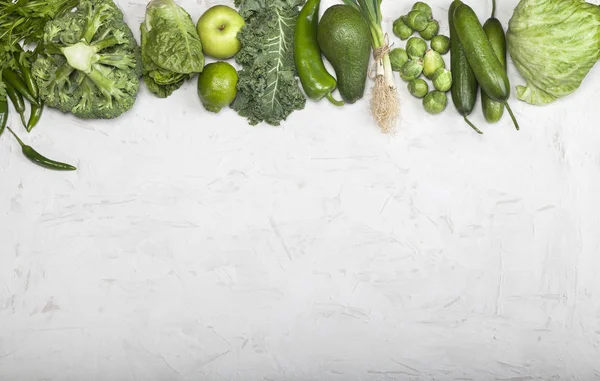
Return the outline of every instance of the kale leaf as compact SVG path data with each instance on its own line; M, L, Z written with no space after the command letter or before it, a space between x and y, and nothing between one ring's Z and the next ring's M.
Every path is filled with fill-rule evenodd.
M239 73L238 94L232 106L241 116L247 117L251 125L255 125L263 121L276 127L293 112L304 108L306 99L300 89L295 71L293 43L294 31L300 7L305 0L236 0L235 5L239 7L240 13L247 23L238 35L243 47L234 59L243 67Z

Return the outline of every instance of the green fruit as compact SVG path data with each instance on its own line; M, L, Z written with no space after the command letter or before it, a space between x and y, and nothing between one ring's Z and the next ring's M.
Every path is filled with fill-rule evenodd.
M435 73L432 79L432 82L436 90L443 92L446 92L450 90L452 85L452 76L450 71L444 68L439 68Z
M430 40L434 37L439 33L439 24L437 21L433 20L431 21L430 21L425 29L419 32L420 36L424 39L426 40Z
M431 114L438 114L444 111L447 105L447 98L446 93L435 90L426 95L423 99L423 105L426 111Z
M338 89L343 100L347 103L353 103L362 98L364 94L371 52L371 35L369 27L358 10L347 5L335 5L328 8L323 15L319 24L317 34L317 39L322 52L335 70Z
M404 21L406 25L415 31L421 31L425 29L428 25L429 19L426 14L418 10L414 10L409 12L406 16Z
M393 72L394 71L400 71L403 65L407 62L408 62L409 58L405 50L401 48L395 48L389 53L389 57L391 62Z
M438 35L434 37L433 37L431 41L431 48L435 51L442 55L447 53L449 51L450 47L450 39L446 36L442 35Z
M430 6L424 2L418 1L413 5L412 10L420 11L424 13L430 21L432 18L432 10Z
M203 71L199 74L197 86L198 95L204 107L207 111L217 113L223 108L231 104L237 95L237 91L238 75L236 70L233 66L226 62L215 62L205 66Z
M429 79L431 79L437 70L445 67L445 63L443 59L440 54L435 51L430 49L425 55L423 62L423 74Z
M408 87L409 92L414 96L417 98L421 98L425 97L429 90L429 87L426 81L422 79L418 78L409 82Z
M406 51L408 55L411 59L416 59L423 58L424 54L427 49L427 43L422 39L418 37L411 37L407 42L406 47Z
M393 31L394 35L404 41L405 40L409 38L414 32L412 29L405 24L404 19L405 16L402 16L395 21L393 25Z

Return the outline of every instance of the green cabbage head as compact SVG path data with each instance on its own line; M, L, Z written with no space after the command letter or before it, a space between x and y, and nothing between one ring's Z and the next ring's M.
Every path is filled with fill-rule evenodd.
M516 86L518 99L534 105L548 104L577 90L588 73L600 58L600 6L588 3L582 0L521 0L516 8L510 21L507 36L508 50L518 70L527 81L526 86Z

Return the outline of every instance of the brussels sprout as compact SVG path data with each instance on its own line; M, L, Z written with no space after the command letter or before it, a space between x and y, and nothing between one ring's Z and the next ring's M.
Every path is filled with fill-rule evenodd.
M411 60L403 65L400 71L400 77L405 81L409 81L413 80L417 78L421 75L423 69L423 65L421 60Z
M428 113L433 114L438 114L444 111L447 105L447 98L446 93L435 90L426 95L423 99L423 104L424 108Z
M431 48L442 55L447 53L449 51L450 47L450 39L446 36L442 35L438 35L434 37L433 37L431 41Z
M424 2L418 1L413 5L412 10L420 11L424 13L430 21L432 18L432 10L430 6Z
M446 92L450 90L452 85L452 76L450 71L444 68L439 68L435 73L432 79L433 84L436 90L443 92Z
M405 16L402 16L396 20L393 25L393 31L394 35L401 39L403 41L409 38L413 34L413 30L405 24L404 20Z
M430 21L425 29L419 32L420 36L424 39L426 40L430 40L434 37L438 35L439 31L439 24L437 21L433 20L431 21Z
M408 62L409 58L405 50L401 48L395 48L389 53L389 57L391 62L393 72L394 71L400 71L403 65L407 62Z
M417 98L423 98L428 93L429 89L429 87L426 81L422 79L418 78L409 82L408 87L408 89L411 94Z
M439 68L445 68L445 63L443 59L439 53L431 49L430 48L425 55L423 62L423 73L427 78L431 79L435 73Z
M427 49L427 43L422 39L418 37L411 37L407 42L406 47L406 51L408 55L411 59L418 59L423 58L424 54Z
M414 10L408 13L404 20L405 24L415 31L422 31L427 27L429 20L426 14L420 11Z

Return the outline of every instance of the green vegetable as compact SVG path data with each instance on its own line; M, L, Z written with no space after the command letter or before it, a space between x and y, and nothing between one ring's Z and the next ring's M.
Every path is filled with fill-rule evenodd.
M493 0L493 8L491 18L486 21L483 27L496 56L500 61L506 71L506 41L504 31L500 21L495 16L496 5L495 0ZM483 90L481 93L482 108L485 119L490 123L496 123L502 118L505 108L503 103L495 101L489 98Z
M408 89L411 94L412 95L418 98L422 98L426 96L429 91L429 87L426 81L422 79L418 78L413 80L408 83Z
M64 171L71 171L76 170L76 167L68 164L55 161L47 158L43 156L36 151L29 145L25 145L19 137L14 133L10 127L6 128L8 129L18 142L20 146L25 157L26 157L34 163L40 166L48 169Z
M418 1L413 5L412 10L420 11L424 13L430 21L432 18L432 10L430 6L424 2Z
M439 32L439 24L437 21L433 20L431 21L430 21L425 29L419 32L420 36L424 39L426 40L430 40L437 36Z
M386 36L383 31L382 24L383 19L381 7L382 0L344 0L344 3L355 8L359 11L371 30L373 53L375 61L374 85L370 104L370 109L372 115L383 132L389 132L393 130L399 117L399 101L388 51L389 47Z
M600 58L600 6L580 0L548 0L542 1L522 0L517 6L511 19L506 37L509 52L519 72L526 80L526 86L517 86L517 98L530 104L537 105L549 104L576 91L591 69Z
M432 79L436 71L441 68L445 68L445 62L439 53L431 49L430 48L425 55L423 62L423 73L427 79Z
M394 35L404 41L405 40L409 38L414 32L411 28L406 25L404 21L404 16L401 17L394 21L393 26L393 31Z
M450 49L450 40L448 37L441 35L436 35L438 36L433 37L431 41L431 48L442 55L447 53Z
M0 99L0 137L4 131L5 127L6 127L9 113L8 102L6 98L2 99Z
M427 49L427 43L422 39L418 37L411 37L407 42L406 47L406 51L408 55L411 59L418 59L423 57Z
M31 64L28 58L31 56L31 52L25 52L19 44L14 44L17 49L18 53L15 54L15 60L21 74L21 77L27 88L29 92L36 101L39 96L39 90L36 82L31 73Z
M465 52L468 61L482 89L493 99L499 101L505 101L509 98L510 92L510 86L508 78L499 60L496 56L480 23L475 13L470 7L465 4L458 5L454 12L454 26L459 40Z
M452 86L452 76L450 71L444 68L439 68L435 73L432 79L432 82L436 90L443 92L446 92L450 90Z
M31 106L30 116L26 127L27 131L29 132L37 125L41 118L43 111L43 102L40 102L40 106L32 105Z
M424 13L420 11L416 10L411 10L406 16L404 21L406 25L415 31L423 31L428 25L429 21L429 17Z
M16 42L23 40L25 44L36 43L43 39L45 25L50 20L61 16L70 11L78 4L78 0L21 0L17 1L7 0L0 0L0 37L0 41L8 46L16 45Z
M194 24L189 14L172 0L152 0L147 4L144 22L140 25L141 37L141 44L144 82L150 91L160 98L166 98L182 86L184 82L202 71L205 63L201 41Z
M114 118L129 110L134 104L139 87L139 79L141 75L141 62L139 49L131 31L123 19L123 14L111 0L81 0L77 9L47 23L43 41L44 47L33 64L32 73L39 87L40 97L46 105L85 119L94 118Z
M295 69L293 53L293 38L296 20L302 0L270 0L268 4L261 0L236 0L235 3L246 23L238 35L242 47L235 57L236 62L244 68L239 72L238 93L232 107L240 115L247 118L252 126L264 121L272 125L278 125L294 111L304 108L306 100L295 77Z
M402 67L409 59L408 55L404 49L400 48L394 48L389 54L393 72L394 71L400 71Z
M423 99L423 105L426 111L431 114L438 114L444 111L447 105L447 98L446 93L435 90L426 95Z
M25 105L23 97L10 83L6 82L4 84L6 92L12 103L14 108L19 114L21 118L22 123L25 128L27 124L25 118Z
M451 89L452 99L455 107L466 123L475 131L480 134L482 133L467 117L470 115L474 108L476 101L478 86L477 80L470 66L462 46L457 36L454 26L453 16L455 9L463 2L455 0L451 3L448 14L448 18L450 30L451 69L453 84Z
M405 81L411 81L419 77L423 70L423 64L421 60L412 60L403 65L400 71L400 77Z
M321 0L308 0L298 16L294 36L294 59L297 72L306 95L313 100L318 101L325 97L332 103L337 106L341 106L345 103L338 101L333 98L332 93L337 87L337 82L335 78L328 73L323 61L317 38L319 11Z
M36 97L32 95L24 81L22 77L16 72L6 67L2 72L2 78L6 83L11 85L18 93L30 102L35 105L39 105Z
M496 56L484 30L475 13L470 7L464 4L460 4L456 8L453 15L454 27L459 40L463 48L468 61L483 91L493 100L504 103L504 104L512 119L516 129L518 130L519 126L507 102L510 95L510 85L506 71Z

